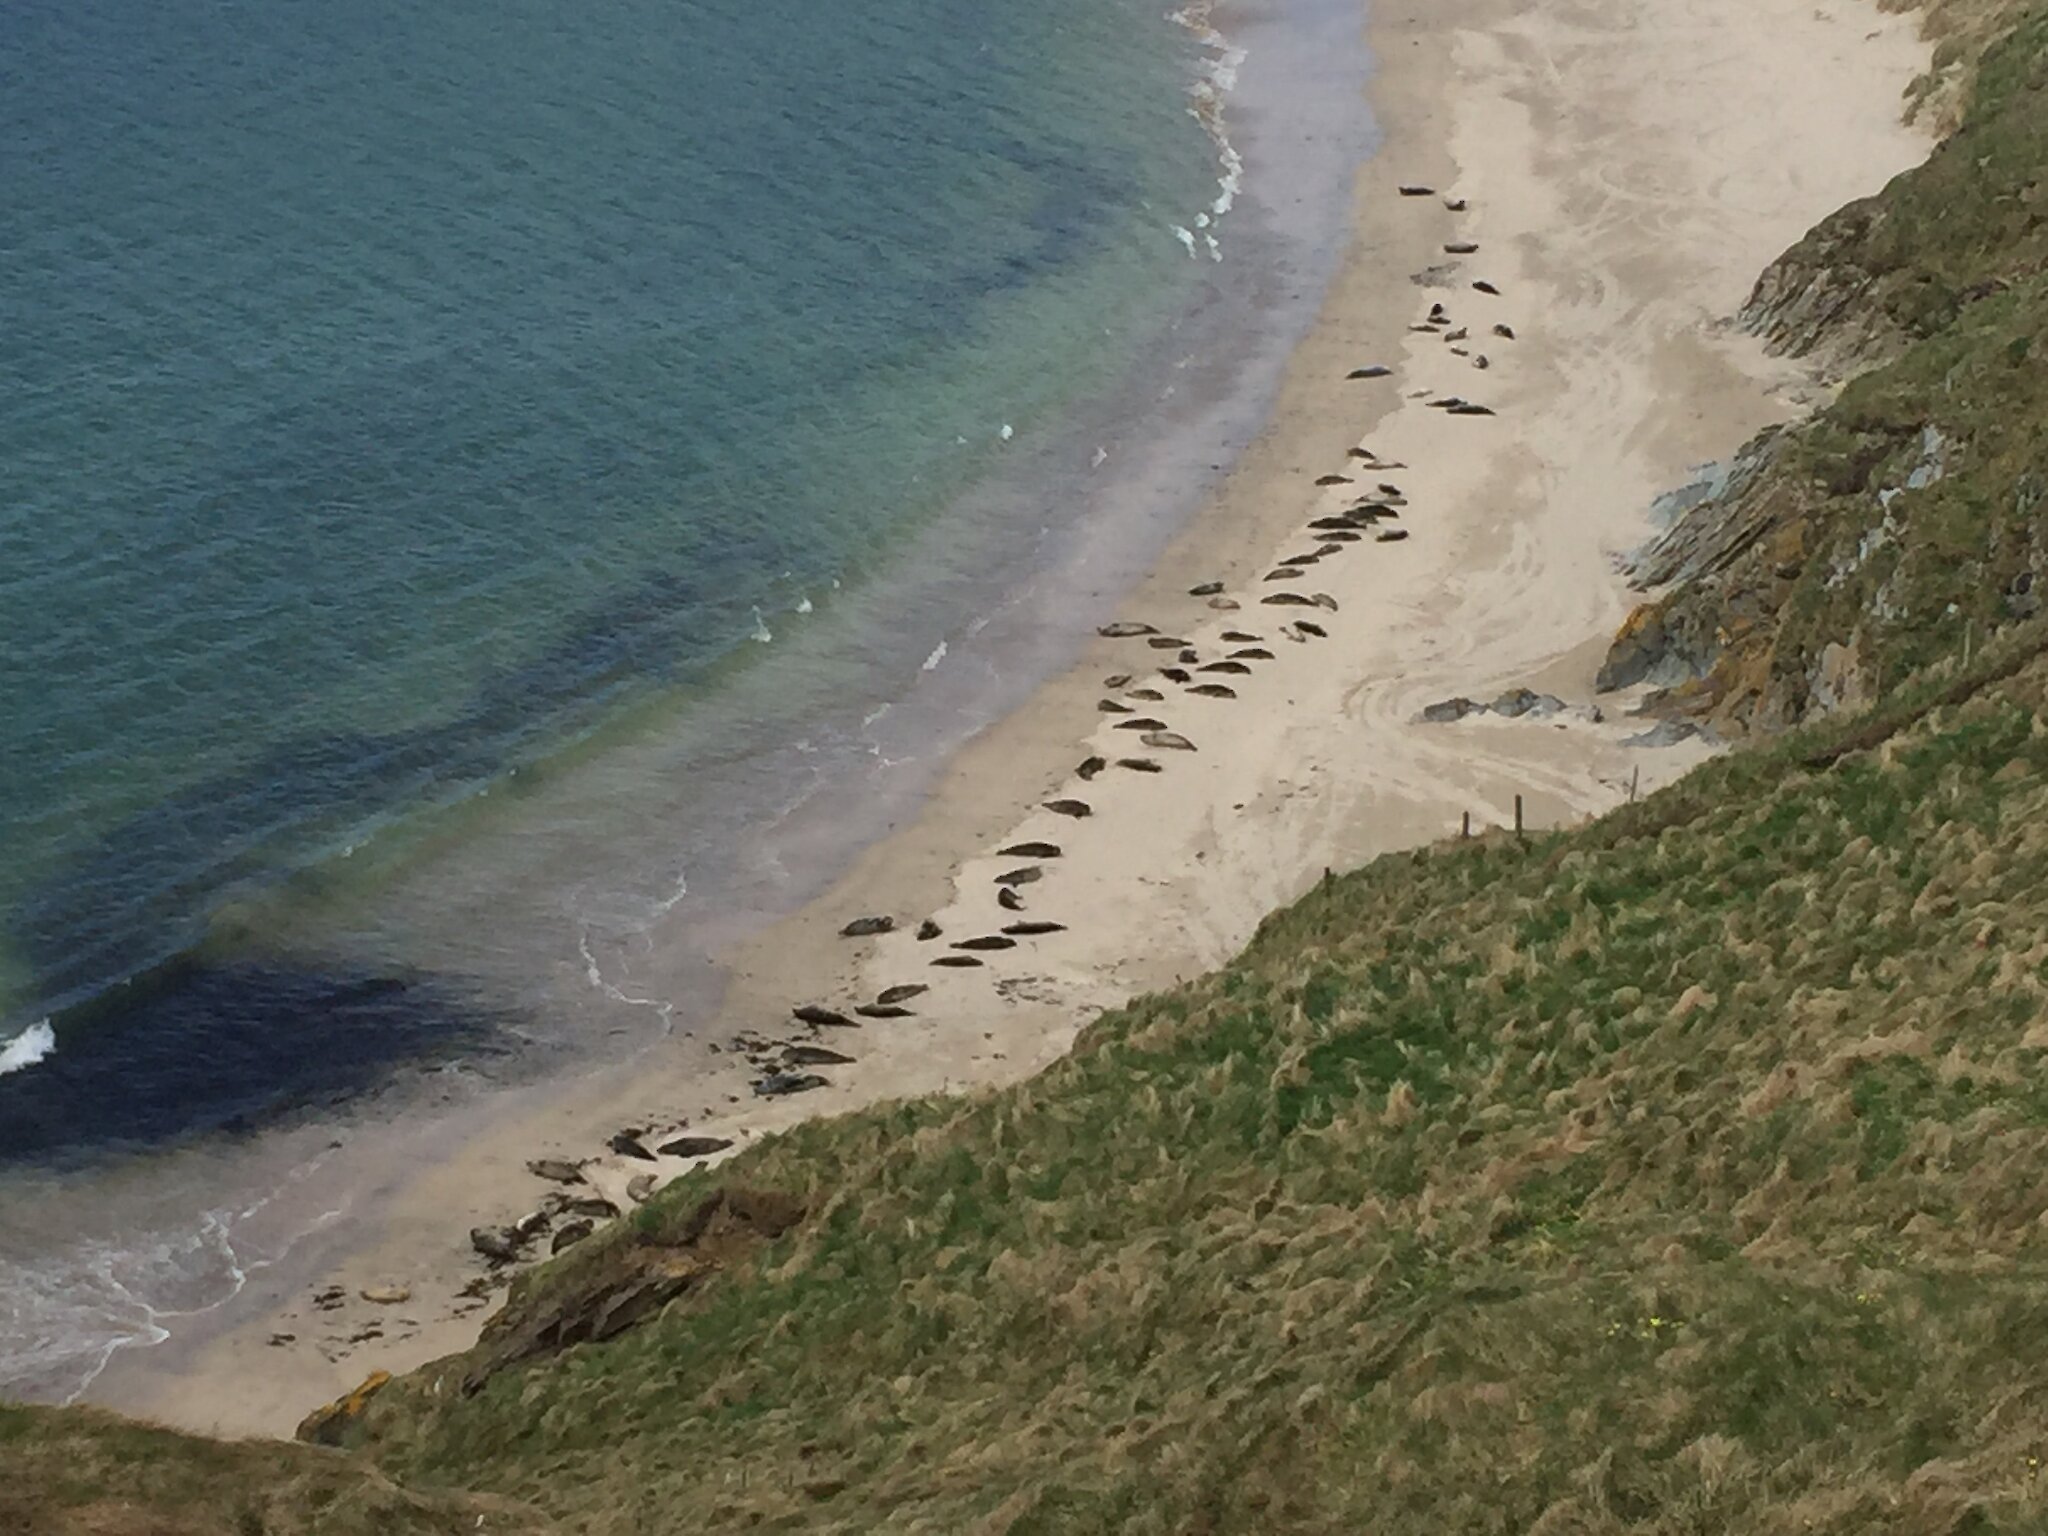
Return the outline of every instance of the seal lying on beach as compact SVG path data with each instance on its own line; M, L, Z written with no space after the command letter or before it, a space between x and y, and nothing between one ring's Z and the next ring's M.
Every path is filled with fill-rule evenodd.
M1188 595L1195 597L1207 597L1216 595L1224 591L1224 584L1220 581L1209 581L1197 585L1188 589Z
M1010 871L995 877L994 883L1003 886L1015 887L1037 882L1043 877L1042 868L1036 865L1030 865L1019 869Z
M1234 690L1224 685L1211 683L1193 686L1187 691L1194 695L1224 699L1234 699L1238 697Z
M1075 799L1060 799L1045 802L1043 807L1058 814L1075 818L1082 818L1092 815L1092 808L1085 802Z
M1198 670L1204 673L1220 673L1234 675L1249 675L1252 669L1242 662L1233 660L1223 660L1202 665Z
M1160 635L1148 639L1148 646L1154 649L1161 650L1173 649L1186 646L1189 642L1183 638Z
M1410 536L1407 529L1390 529L1379 532L1374 541L1382 543L1404 541Z
M1446 254L1462 256L1476 254L1480 248L1476 242L1467 241L1448 242L1442 247Z
M840 1012L815 1004L805 1004L792 1007L792 1015L801 1022L823 1027L855 1027L852 1021Z
M893 930L895 925L893 917L882 915L858 918L848 923L840 931L842 937L864 937L888 933Z
M884 989L877 995L876 1004L885 1006L905 1002L930 990L926 984L897 984Z
M1399 193L1402 197L1425 197L1434 195L1434 189L1428 186L1416 184L1405 184L1398 187Z
M1161 669L1160 676L1177 683L1186 683L1189 679L1189 674L1182 668L1175 666Z
M1156 628L1149 624L1137 621L1117 621L1099 627L1097 633L1106 638L1128 638L1158 633Z
M943 930L934 920L928 918L921 922L915 936L920 941L927 941L940 937Z
M1300 620L1293 626L1298 630L1316 638L1327 638L1327 631L1315 623L1305 620Z
M886 1019L915 1017L913 1010L897 1004L866 1004L856 1006L855 1013L865 1018Z
M1178 733L1167 731L1149 733L1141 739L1145 745L1160 749L1192 751L1197 750L1193 742Z
M1014 941L999 935L985 935L954 943L951 947L956 950L979 951L991 951L1004 950L1015 947Z
M1107 676L1103 679L1102 686L1113 689L1124 687L1132 681L1132 675L1119 673Z
M1332 473L1318 477L1314 483L1320 487L1354 483L1350 477Z
M1222 633L1220 638L1226 643L1237 644L1256 644L1263 638L1259 635L1237 630L1227 630Z
M984 962L972 955L961 954L939 956L929 963L934 966L956 968L981 967Z
M1268 582L1279 580L1293 580L1298 579L1302 576L1303 572L1297 569L1283 566L1268 572L1263 579Z
M1130 730L1148 730L1164 728L1166 723L1145 715L1131 719L1119 721L1114 728Z
M1002 931L1005 935L1024 936L1034 936L1066 931L1066 925L1049 921L1026 921L1006 925Z
M1130 770L1143 773L1158 773L1162 771L1161 765L1151 759L1131 757L1119 759L1117 765Z
M997 897L999 907L1011 911L1020 911L1025 909L1025 904L1015 889L1006 886L999 889Z
M1253 647L1234 651L1229 659L1238 661L1271 660L1275 659L1274 653L1262 648Z
M1449 408L1447 414L1452 416L1473 417L1490 417L1496 415L1492 409L1482 405L1466 402Z
M1097 707L1098 712L1116 714L1129 714L1134 712L1131 708L1114 700L1105 698L1098 700Z
M1082 761L1075 769L1076 776L1085 781L1090 780L1106 766L1105 760L1098 756L1090 756Z
M1515 340L1517 335L1512 328L1505 324L1496 324L1492 329L1494 335L1502 339Z
M1390 376L1393 371L1389 366L1375 364L1354 369L1346 375L1346 380L1371 380Z
M1147 687L1129 690L1128 697L1146 702L1162 702L1165 696L1157 689Z
M1481 280L1473 282L1472 287L1477 291L1492 296L1500 296L1500 290L1490 282Z
M998 856L1038 859L1057 858L1062 856L1061 846L1045 841L1027 841L1007 846L998 851Z
M1269 605L1300 606L1314 606L1312 599L1295 592L1279 592L1265 597L1262 602Z

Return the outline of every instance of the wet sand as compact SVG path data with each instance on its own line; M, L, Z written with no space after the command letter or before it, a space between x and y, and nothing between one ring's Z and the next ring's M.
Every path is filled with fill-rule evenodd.
M512 1095L489 1126L420 1146L380 1203L385 1218L325 1276L343 1300L319 1316L283 1287L202 1349L117 1361L97 1399L196 1428L276 1434L374 1369L402 1370L469 1342L484 1307L458 1293L481 1272L466 1231L529 1212L549 1187L524 1169L534 1156L598 1157L585 1176L623 1207L631 1175L684 1169L602 1152L620 1126L749 1141L797 1119L911 1094L1009 1083L1055 1059L1100 1009L1226 961L1270 908L1376 854L1511 819L1517 795L1535 827L1582 819L1683 772L1704 749L1629 747L1640 726L1590 690L1605 640L1631 601L1613 557L1645 536L1651 499L1812 396L1810 383L1725 326L1762 266L1820 216L1921 158L1926 142L1899 124L1900 92L1926 59L1911 22L1844 0L1820 9L1790 0L1595 0L1533 13L1497 0L1382 6L1370 17L1382 148L1357 177L1354 245L1312 332L1294 353L1273 419L1152 572L1108 614L1047 585L1033 622L1087 630L1118 617L1158 633L1089 640L1080 662L957 753L913 817L869 849L826 895L718 957L729 979L716 1015L615 1070ZM760 1100L732 1043L740 1035L814 1041L853 1058L815 1091ZM1518 685L1557 696L1560 713L1418 724L1422 706L1455 694L1485 700ZM808 1031L789 1017L793 1003L850 1008L901 984L924 984L908 1016ZM880 938L840 938L845 923L872 914L895 920ZM1323 540L1309 522L1349 516L1358 539ZM1193 745L1144 744L1143 715ZM1057 857L998 856L1025 840L1058 844ZM406 1303L376 1304L362 1290L405 1286ZM1062 924L1044 935L1003 935L1017 922ZM1007 888L995 876L1029 866L1039 878ZM1484 405L1486 416L1430 404L1454 397ZM1226 609L1188 591L1216 582Z

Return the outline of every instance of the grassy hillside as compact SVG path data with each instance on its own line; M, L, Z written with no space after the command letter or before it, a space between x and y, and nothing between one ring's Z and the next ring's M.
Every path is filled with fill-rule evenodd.
M574 1531L808 1530L2022 1533L2048 1529L2048 1376L2038 1351L2048 1312L2048 668L2034 632L2004 681L1908 691L1874 730L1797 738L1711 766L1671 791L1579 831L1384 858L1275 916L1226 970L1101 1019L1071 1059L1021 1088L971 1101L929 1100L806 1127L663 1196L639 1226L555 1269L511 1306L548 1309L634 1248L660 1250L713 1187L779 1192L804 1218L648 1323L611 1341L512 1362L461 1356L396 1385L373 1402L360 1437L390 1472L423 1485L454 1481L533 1501Z
M417 1494L400 1489L368 1463L333 1452L286 1444L226 1444L149 1428L92 1410L0 1407L0 1531L12 1536L354 1536L472 1536L479 1531L507 1536L536 1536L550 1528L540 1518L501 1499Z

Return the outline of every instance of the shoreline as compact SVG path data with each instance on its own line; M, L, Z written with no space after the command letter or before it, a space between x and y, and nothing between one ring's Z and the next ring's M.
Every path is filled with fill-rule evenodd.
M1724 0L1706 22L1669 0L1639 18L1614 0L1591 7L1610 27L1517 16L1496 0L1464 0L1420 20L1382 6L1371 21L1379 152L1358 171L1351 249L1310 334L1295 350L1272 419L1119 612L1193 641L1203 664L1231 649L1222 631L1257 633L1273 659L1225 676L1237 699L1193 699L1151 676L1162 658L1143 638L1091 641L1081 661L957 752L915 819L869 848L825 895L722 957L730 982L695 1043L746 1032L791 1036L791 1004L851 1005L897 983L929 984L914 1013L826 1040L860 1057L821 1090L699 1119L691 1134L748 1136L876 1100L1014 1081L1056 1058L1099 1009L1216 964L1325 869L1454 833L1461 810L1498 825L1521 794L1536 826L1592 814L1621 798L1633 767L1650 788L1698 760L1704 748L1628 749L1629 722L1578 715L1418 726L1411 717L1433 699L1525 685L1585 706L1599 655L1629 600L1610 555L1645 536L1654 495L1791 409L1800 376L1714 324L1737 307L1756 271L1817 218L1917 158L1921 141L1898 123L1897 91L1923 59L1910 21L1851 4L1836 16L1770 0L1771 17ZM625 1066L532 1095L530 1113L427 1161L392 1191L381 1233L331 1275L349 1294L398 1281L436 1310L477 1270L462 1236L470 1224L515 1218L542 1193L525 1158L588 1155L648 1106L706 1098L692 1041L678 1037ZM153 1380L136 1350L96 1400L197 1429L276 1434L374 1369L400 1370L468 1344L478 1314L435 1318L407 1340L340 1358L268 1347L285 1313L248 1320ZM911 931L928 914L954 939L996 933L995 848L1041 838L1063 845L1019 915L1066 925L974 968L935 970ZM1365 463L1401 484L1403 543L1357 542L1306 567L1311 581L1265 583L1272 557L1303 547L1302 523L1346 507L1353 488L1313 483ZM1159 773L1070 777L1076 760L1129 742L1096 707L1107 674L1165 693L1158 717L1197 744ZM1435 301L1476 334L1509 324L1482 374L1442 334L1410 331ZM1465 392L1499 412L1455 419L1406 397L1416 389ZM1460 239L1480 245L1445 289L1410 281ZM1675 89L1708 76L1712 121L1682 120ZM1294 588L1329 592L1337 611L1270 607L1262 597ZM846 921L890 913L899 929L875 942L835 938ZM632 1165L614 1157L590 1179L623 1207ZM1276 622L1315 612L1329 639L1282 640ZM1403 181L1471 200L1465 214L1395 191ZM1775 147L1808 130L1815 163L1775 165ZM1186 590L1216 580L1240 608L1215 610ZM1032 809L1051 798L1086 798L1086 821ZM1394 378L1347 382L1343 374L1368 362L1393 367ZM1719 195L1742 174L1760 174L1738 208ZM1589 160L1587 142L1635 164Z

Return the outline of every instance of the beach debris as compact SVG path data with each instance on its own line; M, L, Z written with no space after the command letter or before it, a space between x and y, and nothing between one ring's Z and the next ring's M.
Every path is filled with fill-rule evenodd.
M1188 595L1195 597L1205 597L1217 595L1224 590L1224 584L1219 580L1212 580L1197 585L1188 589Z
M1163 771L1162 766L1155 761L1147 758L1129 757L1118 759L1118 766L1132 771L1144 773L1158 773Z
M1026 936L1035 936L1066 931L1065 924L1049 921L1026 921L1006 925L1002 931L1005 935Z
M1156 634L1156 627L1139 621L1117 621L1099 627L1097 633L1104 638L1128 638Z
M1042 867L1031 865L999 875L995 879L995 883L1002 886L1014 887L1037 882L1043 877Z
M1145 745L1157 749L1193 751L1197 750L1193 742L1179 733L1168 731L1146 733L1142 740Z
M273 1347L283 1347L296 1341L296 1335L288 1332L280 1332L270 1334L266 1342Z
M793 1066L839 1065L852 1063L855 1058L821 1046L805 1044L792 1044L784 1049L783 1058L786 1063Z
M474 1227L468 1234L472 1248L482 1256L496 1263L510 1263L518 1259L525 1240L524 1236L514 1227L500 1225Z
M1346 375L1347 380L1368 380L1389 377L1394 372L1391 367L1375 364L1354 369Z
M610 1137L607 1143L608 1149L619 1155L640 1160L655 1161L655 1154L647 1149L638 1138L638 1133L621 1130Z
M1469 206L1468 200L1462 197L1446 197L1443 202L1446 209L1453 212L1466 212Z
M555 1232L550 1242L550 1254L557 1254L592 1235L595 1229L594 1222L584 1219L566 1223Z
M884 934L893 930L895 926L894 918L885 914L858 918L850 922L839 931L843 937L863 937Z
M1085 802L1075 799L1060 799L1044 802L1044 808L1061 815L1076 818L1082 818L1092 815L1092 808Z
M982 967L983 961L971 955L959 954L939 956L930 963L934 966L955 968Z
M629 1199L636 1204L641 1204L651 1197L657 1188L658 1182L656 1175L649 1173L636 1175L628 1182L626 1190Z
M583 1182L582 1164L555 1158L543 1158L526 1162L527 1171L543 1179L565 1184Z
M786 1096L828 1086L827 1079L817 1074L798 1074L777 1072L766 1075L752 1084L752 1090L756 1096L765 1097Z
M917 941L928 941L940 937L943 930L937 922L928 918L921 922L915 934Z
M679 1137L661 1144L658 1149L665 1156L687 1159L702 1158L730 1148L734 1143L730 1138L697 1135Z
M791 1008L792 1015L801 1022L822 1027L855 1027L852 1020L839 1011L817 1004L802 1004Z
M1090 756L1082 761L1075 770L1076 776L1085 782L1090 780L1106 766L1105 760L1099 756Z
M1414 184L1403 184L1398 189L1401 196L1414 198L1434 195L1435 189L1426 185Z
M345 1288L338 1285L330 1285L314 1295L312 1302L314 1309L322 1312L339 1310L346 1303L347 1295Z
M884 1006L902 1003L930 991L929 986L925 984L898 984L883 989L876 998L876 1004Z

